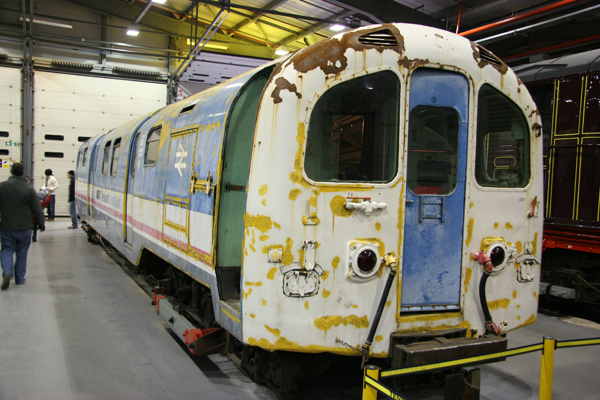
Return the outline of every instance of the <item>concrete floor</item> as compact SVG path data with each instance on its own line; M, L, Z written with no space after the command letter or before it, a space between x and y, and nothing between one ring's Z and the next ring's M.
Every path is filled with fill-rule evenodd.
M106 255L100 246L89 244L82 230L68 230L68 219L59 219L47 223L47 231L39 233L38 242L31 245L28 260L27 284L20 286L11 285L8 291L0 292L0 399L228 399L276 399L268 388L252 383L228 357L212 356L193 361L170 334L150 303L150 299L116 263ZM482 367L482 400L532 400L538 398L540 352L510 358L503 362ZM600 346L556 350L555 357L553 399L598 399ZM535 324L509 334L509 348L541 342L542 336L549 335L562 339L600 337L600 326L592 323L583 326L541 314ZM318 379L301 387L298 399L361 399L361 379L336 378L334 374L332 379ZM410 399L440 399L444 397L438 393L425 393Z

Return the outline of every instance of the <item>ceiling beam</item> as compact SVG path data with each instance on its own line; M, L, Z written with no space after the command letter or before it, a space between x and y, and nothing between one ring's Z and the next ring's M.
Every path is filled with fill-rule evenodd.
M242 28L247 25L263 17L262 13L258 13L253 16L246 19L237 24L229 30L234 31L234 33ZM271 10L285 3L290 0L274 0L264 6L264 9Z
M339 7L346 9L351 9L357 12L363 13L374 20L380 22L404 22L425 25L445 29L445 23L424 13L398 3L393 0L382 1L346 0L326 0Z
M303 33L290 35L279 42L278 41L278 45L281 46L287 45L293 42L301 40L321 30L332 25L329 23L321 23L311 28L307 31ZM348 10L344 12L335 16L335 18L343 19L344 18L354 14L354 10Z

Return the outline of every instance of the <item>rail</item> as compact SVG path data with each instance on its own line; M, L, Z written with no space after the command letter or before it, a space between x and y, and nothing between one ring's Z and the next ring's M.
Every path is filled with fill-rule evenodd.
M551 337L543 337L543 342L490 354L443 362L411 367L381 370L378 366L370 365L365 366L363 382L363 400L377 400L377 394L381 393L394 400L409 400L396 393L389 387L381 383L378 379L404 375L408 375L430 371L435 371L459 367L478 362L487 361L520 355L542 350L540 374L539 400L550 400L552 391L552 379L555 349L595 345L600 345L600 337L594 338L571 340L557 340Z

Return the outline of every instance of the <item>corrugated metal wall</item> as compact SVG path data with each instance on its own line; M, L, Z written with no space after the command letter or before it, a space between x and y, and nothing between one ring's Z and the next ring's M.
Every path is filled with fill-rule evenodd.
M0 160L2 160L0 171L0 182L5 180L10 176L9 167L10 160L17 161L21 160L21 89L20 80L21 74L19 68L10 68L0 67Z
M35 93L34 98L34 162L33 173L35 180L34 184L37 189L45 184L44 172L46 168L52 169L60 187L56 195L56 215L68 215L68 186L67 171L75 170L78 147L88 138L106 132L119 125L166 105L166 88L163 84L113 79L48 72L36 72L34 82Z

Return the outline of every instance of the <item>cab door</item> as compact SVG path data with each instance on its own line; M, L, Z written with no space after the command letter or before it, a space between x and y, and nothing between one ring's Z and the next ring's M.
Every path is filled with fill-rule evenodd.
M186 252L189 248L190 195L191 195L190 185L192 174L196 142L198 131L198 126L170 132L170 139L164 197L163 230L163 241Z
M419 312L453 310L459 309L461 282L463 230L467 147L469 84L464 76L453 72L425 69L418 69L411 75L409 97L409 129L407 150L406 197L401 303L401 312Z

